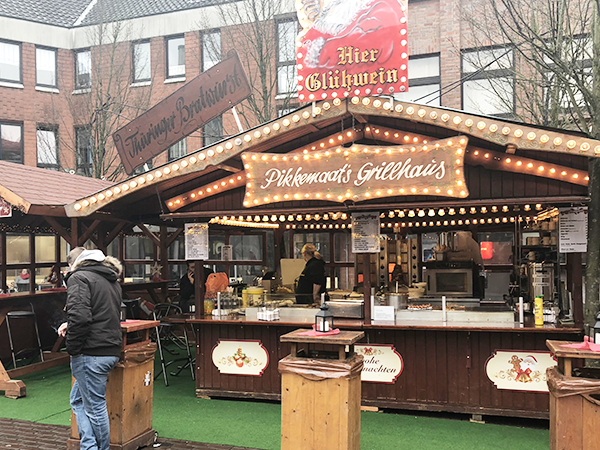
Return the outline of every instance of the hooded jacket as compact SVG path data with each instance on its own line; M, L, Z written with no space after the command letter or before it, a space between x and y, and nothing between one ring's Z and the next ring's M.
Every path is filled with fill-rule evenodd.
M83 354L94 356L119 356L121 351L122 337L120 322L121 287L117 280L122 270L121 264L116 258L105 256L100 250L84 251L80 257L76 259L71 270L65 278L67 285L67 298L66 309L68 321L66 340L66 350L72 356Z

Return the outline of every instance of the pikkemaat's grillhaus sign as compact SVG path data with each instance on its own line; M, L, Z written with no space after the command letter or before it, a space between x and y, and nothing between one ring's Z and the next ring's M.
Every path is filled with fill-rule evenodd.
M296 54L298 77L299 100L308 101L359 95L384 94L408 91L407 0L296 0L296 9L302 29L296 38Z
M414 146L376 146L356 144L348 148L340 147L305 154L299 153L283 154L243 153L242 157L248 179L243 205L247 207L276 202L297 200L362 201L384 197L410 195L428 195L464 198L468 196L463 167L467 137L457 137Z
M113 134L113 139L127 174L131 174L135 168L164 151L171 146L243 100L251 94L250 87L237 53L233 52L228 58L195 78L146 112Z

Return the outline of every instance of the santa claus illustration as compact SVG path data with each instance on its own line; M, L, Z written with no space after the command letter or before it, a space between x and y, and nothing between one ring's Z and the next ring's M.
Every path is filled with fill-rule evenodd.
M299 19L306 31L300 39L305 52L304 64L310 68L334 68L340 60L339 48L351 46L362 51L377 50L373 54L369 53L367 58L371 64L387 62L393 53L398 42L406 33L406 6L399 0L322 0L298 0Z

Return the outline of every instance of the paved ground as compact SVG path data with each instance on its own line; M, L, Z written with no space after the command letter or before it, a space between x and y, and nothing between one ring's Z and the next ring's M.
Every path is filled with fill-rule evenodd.
M69 427L65 426L41 424L25 421L0 418L0 450L64 450L69 436ZM159 438L158 442L160 445L154 448L163 448L173 450L258 450L239 447L233 447L225 445L206 444L170 439ZM151 445L143 449L153 449Z

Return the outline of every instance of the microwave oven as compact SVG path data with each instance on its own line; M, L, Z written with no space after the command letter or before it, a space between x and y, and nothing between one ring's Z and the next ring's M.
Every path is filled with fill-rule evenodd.
M437 269L426 269L425 273L427 285L427 296L433 296L473 297L473 272L472 268L463 268L443 269L439 268Z

